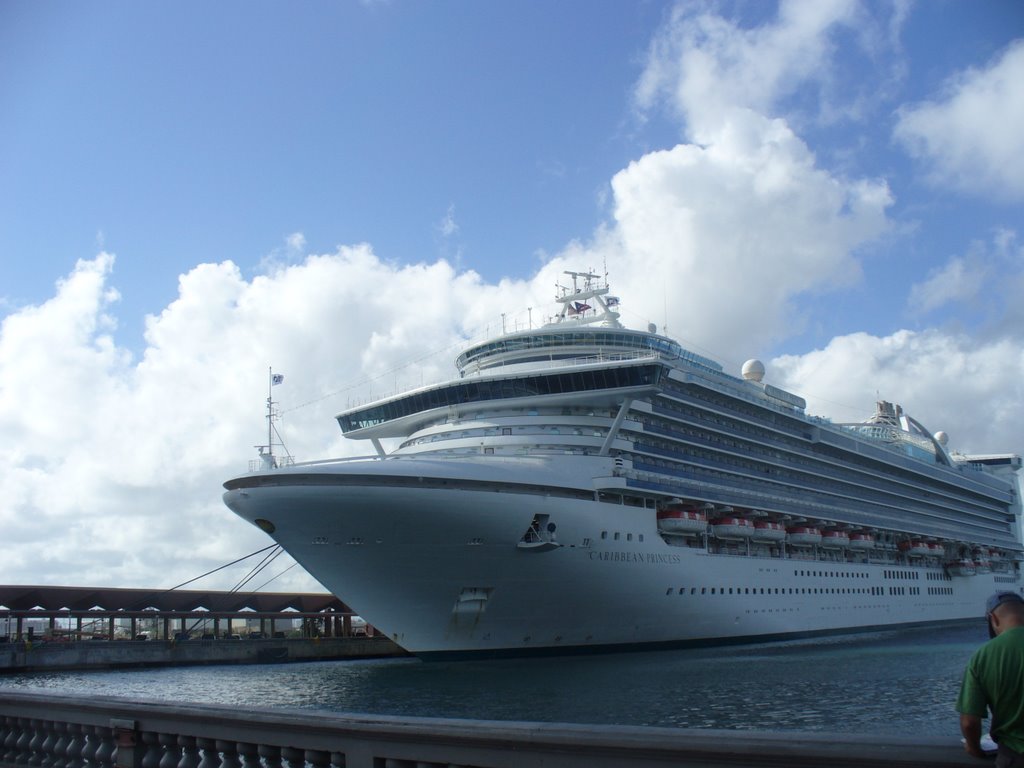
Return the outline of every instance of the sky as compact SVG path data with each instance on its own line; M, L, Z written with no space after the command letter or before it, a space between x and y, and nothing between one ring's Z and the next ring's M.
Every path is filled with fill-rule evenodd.
M516 1L269 3L0 2L0 583L169 588L271 543L221 504L222 482L246 470L265 434L269 368L286 376L273 390L285 443L299 461L371 453L369 446L343 438L333 416L355 403L454 375L453 358L472 340L545 320L564 269L606 271L629 327L651 324L736 374L749 357L765 361L767 381L806 397L809 411L841 421L865 420L879 397L896 402L961 453L1024 452L1024 7L1018 0L727 2ZM281 591L322 589L285 556L247 586ZM194 583L196 588L232 589L248 572L250 560Z

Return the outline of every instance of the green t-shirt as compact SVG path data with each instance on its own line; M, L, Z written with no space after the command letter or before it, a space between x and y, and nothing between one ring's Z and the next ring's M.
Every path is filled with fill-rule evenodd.
M967 666L956 706L958 712L983 718L987 716L987 710L991 710L993 717L992 737L999 743L1017 752L1024 752L1024 626L1006 630L985 644L974 653Z

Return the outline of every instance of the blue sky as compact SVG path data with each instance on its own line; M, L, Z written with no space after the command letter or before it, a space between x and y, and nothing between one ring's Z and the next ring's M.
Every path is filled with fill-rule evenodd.
M1024 6L1017 0L897 2L410 2L395 2L275 3L0 2L0 433L0 521L20 553L0 568L0 581L137 585L182 581L263 542L219 504L220 483L243 467L259 437L267 365L286 373L284 435L301 459L366 450L341 439L331 417L350 402L448 375L460 344L500 327L501 312L521 323L544 315L562 269L607 268L629 326L655 324L733 371L749 356L765 359L771 381L807 396L812 411L848 421L870 415L876 394L897 401L964 451L1021 451L1024 412ZM194 559L126 552L148 538L174 541Z

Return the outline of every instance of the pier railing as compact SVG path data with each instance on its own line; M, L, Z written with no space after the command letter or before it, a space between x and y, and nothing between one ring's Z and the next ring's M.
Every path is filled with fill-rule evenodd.
M980 765L963 752L955 738L902 738L842 734L691 730L643 727L484 721L341 714L127 700L107 697L57 696L0 689L0 767L37 766L44 768L527 768L562 766L573 768L624 768L628 766L808 766L904 768Z

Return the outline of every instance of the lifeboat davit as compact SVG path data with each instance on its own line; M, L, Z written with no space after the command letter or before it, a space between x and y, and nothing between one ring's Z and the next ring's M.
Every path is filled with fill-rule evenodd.
M710 524L715 536L719 538L750 538L754 530L754 524L749 519L734 517L724 517L713 521Z
M844 548L848 546L850 542L850 538L848 533L844 531L833 530L823 532L821 544L823 547L840 548Z
M676 504L668 504L657 511L657 520L658 528L661 533L672 535L695 535L704 533L707 528L707 519L705 514L699 510L691 506Z
M822 534L819 528L801 526L787 528L788 540L790 544L798 546L808 546L820 544L822 540Z
M875 542L873 535L861 532L849 533L849 545L850 549L867 550L874 548Z
M974 562L968 559L963 559L951 562L946 564L946 569L950 575L959 576L974 576L977 572Z
M754 528L752 538L756 541L779 542L784 541L786 537L786 529L782 523L774 522L764 520L754 521Z

